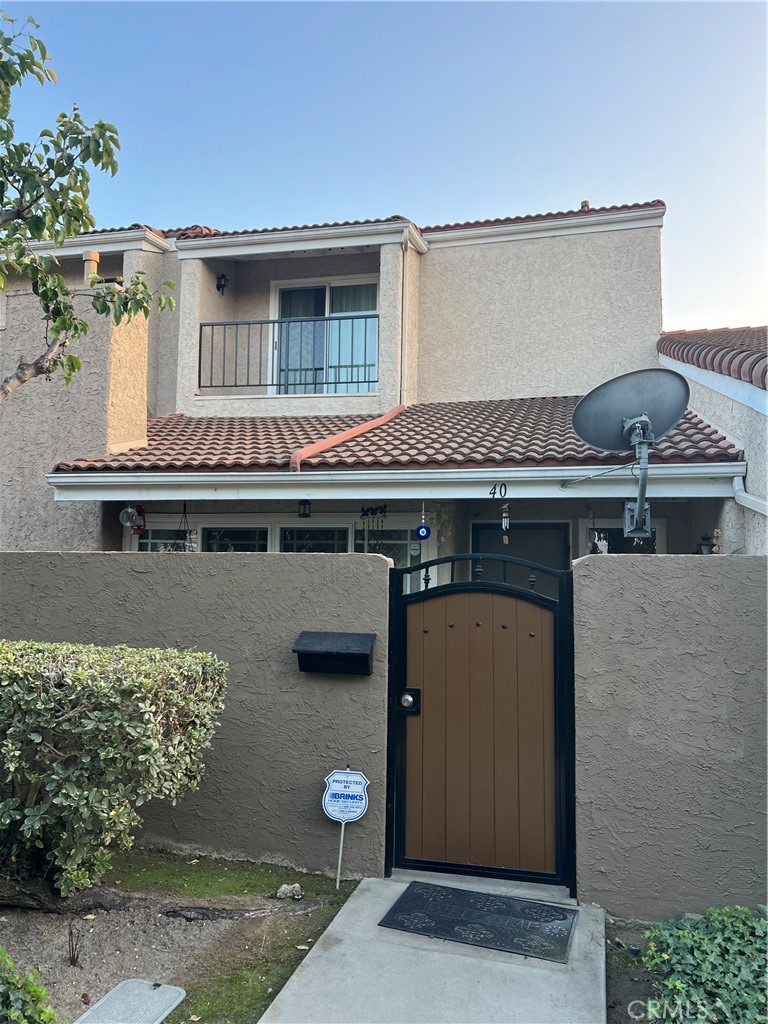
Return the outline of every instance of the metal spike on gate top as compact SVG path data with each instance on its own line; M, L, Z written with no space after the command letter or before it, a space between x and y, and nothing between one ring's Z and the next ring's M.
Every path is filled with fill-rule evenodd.
M475 581L479 583L484 573L483 567L481 562L477 562L474 568Z
M423 577L424 589L428 589L431 581L431 577L427 568Z
M537 575L532 571L529 576L528 579L529 586L531 590L535 589L537 581Z

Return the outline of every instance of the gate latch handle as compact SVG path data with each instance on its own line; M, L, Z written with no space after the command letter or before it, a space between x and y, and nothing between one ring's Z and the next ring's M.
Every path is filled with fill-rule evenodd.
M400 701L401 706L407 714L420 714L420 703L421 691L418 689L411 688L406 690L401 694Z

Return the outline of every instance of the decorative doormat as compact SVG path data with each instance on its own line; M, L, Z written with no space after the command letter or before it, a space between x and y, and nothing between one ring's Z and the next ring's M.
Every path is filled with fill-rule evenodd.
M380 926L563 963L567 961L578 910L544 903L419 882L412 882L380 922Z

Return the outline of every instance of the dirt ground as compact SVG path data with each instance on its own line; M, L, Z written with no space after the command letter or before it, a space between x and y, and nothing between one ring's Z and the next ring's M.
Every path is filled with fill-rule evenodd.
M73 1021L121 980L131 976L187 986L191 977L206 975L221 961L257 960L270 931L281 924L275 919L191 921L164 916L156 910L96 911L93 921L77 916L6 910L0 917L0 944L5 946L21 970L39 969L51 1003L64 1021ZM639 958L631 956L626 946L644 946L643 932L647 926L633 922L606 923L607 1024L634 1024L643 1008L636 1003L629 1009L633 1001L654 998L649 975ZM69 964L69 938L70 924L79 940L79 967Z
M132 977L177 984L187 990L187 997L168 1021L180 1024L196 1017L205 1024L252 1024L267 1007L355 885L345 885L338 904L331 896L332 881L318 876L290 875L280 868L201 860L184 861L164 855L134 852L122 859L111 880L126 890L160 899L159 906L63 915L0 908L0 944L6 947L20 970L39 969L51 1003L63 1022L73 1022L120 981ZM631 946L644 949L646 924L606 919L607 1024L631 1024L641 1018L645 1002L654 996L649 974ZM269 912L269 916L215 920L188 920L161 913L169 898L172 905L235 908ZM299 905L279 904L270 897L283 877L290 882L300 878L309 898ZM77 944L78 966L70 965L70 927Z
M645 951L644 931L651 925L628 921L606 919L607 1020L608 1024L635 1024L642 1016L647 1000L654 998L650 975L639 956L633 956L627 947L638 947Z
M75 1020L87 1009L86 996L93 1004L120 981L132 976L166 983L191 972L198 963L204 964L214 955L216 948L241 921L189 921L167 917L154 910L96 912L93 920L25 911L7 911L0 916L0 944L5 945L20 970L25 971L35 968L40 971L52 1005L64 1020ZM70 924L80 939L79 967L70 966L68 948Z

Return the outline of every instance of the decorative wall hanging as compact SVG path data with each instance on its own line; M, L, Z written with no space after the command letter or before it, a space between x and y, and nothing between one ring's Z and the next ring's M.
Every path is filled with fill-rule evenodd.
M414 530L417 540L422 542L427 540L431 534L431 530L426 521L425 507L422 503L421 524Z
M363 553L383 553L383 539L381 532L384 528L388 512L387 504L360 506L360 528L363 533Z

